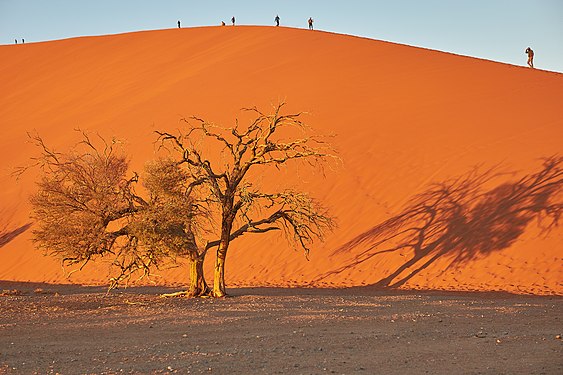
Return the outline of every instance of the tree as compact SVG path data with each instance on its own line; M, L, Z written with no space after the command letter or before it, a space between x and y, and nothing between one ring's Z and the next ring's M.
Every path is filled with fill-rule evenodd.
M34 161L42 170L37 192L31 197L32 217L36 223L32 241L47 254L61 259L63 268L78 266L68 274L80 270L90 262L105 257L111 257L113 266L119 271L110 278L110 290L140 271L142 277L150 275L151 269L160 267L181 258L187 258L196 277L192 276L188 292L197 295L209 292L205 280L197 275L203 274L194 245L194 237L199 228L195 218L203 217L203 212L196 207L175 182L186 178L178 168L171 168L168 161L156 161L147 166L145 186L150 197L145 200L134 191L139 179L137 173L127 178L129 163L124 153L118 150L119 143L115 139L109 142L100 137L95 143L88 134L82 131L82 140L66 153L58 153L46 146L42 138L38 136L30 137L42 152Z
M237 121L233 128L223 128L196 117L183 120L187 127L186 133L173 134L166 132L157 132L162 145L170 150L176 158L176 165L181 166L187 175L186 188L196 205L207 207L207 211L216 218L218 238L200 243L198 253L201 258L212 248L217 248L212 297L226 296L225 277L225 263L229 247L233 240L247 233L264 233L275 230L282 230L308 255L311 245L315 239L323 239L324 233L334 228L334 221L323 206L306 193L289 190L266 192L251 181L249 172L259 167L274 167L279 168L289 162L301 160L314 167L321 166L330 159L336 159L331 148L322 137L313 135L310 130L300 119L301 113L281 115L283 103L275 107L272 114L264 114L256 108L245 109L256 117L247 127L241 127ZM213 147L221 149L221 153L213 158Z
M282 103L268 116L254 108L247 110L257 117L244 129L218 127L198 118L185 121L188 126L187 134L174 135L157 131L162 146L172 145L171 154L147 164L142 179L146 193L143 197L135 191L140 177L134 172L130 177L128 158L118 150L119 141L108 142L101 137L95 142L83 131L81 141L66 153L58 153L47 147L40 136L31 137L42 153L34 161L42 170L37 193L31 197L32 215L36 222L33 241L49 255L60 258L64 267L76 267L69 274L100 258L111 257L113 266L120 271L110 278L110 290L136 273L144 277L150 275L152 269L176 263L178 259L187 259L190 264L190 285L187 291L174 294L193 296L211 295L217 297L225 296L225 261L230 242L246 233L264 233L281 229L308 254L314 240L323 238L326 231L333 228L334 222L325 208L306 193L289 190L265 192L250 181L249 171L259 167L279 167L290 161L304 160L314 167L334 158L330 146L320 137L312 135L306 125L299 120L300 114L281 115ZM203 266L207 251L217 248L213 290L209 289L204 277ZM217 159L203 146L216 143L226 151Z

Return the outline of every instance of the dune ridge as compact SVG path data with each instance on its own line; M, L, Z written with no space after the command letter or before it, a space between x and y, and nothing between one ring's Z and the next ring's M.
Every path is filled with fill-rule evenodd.
M559 225L546 234L532 210L502 223L510 232L482 224L480 234L500 237L490 251L480 251L487 246L465 237L465 245L455 244L438 256L431 251L411 265L416 247L388 253L371 233L411 209L413 200L436 185L493 168L498 175L478 188L488 201L463 196L466 212L485 217L508 198L502 188L541 171L543 158L562 154L563 124L560 107L563 96L563 75L398 44L324 32L285 28L239 26L160 30L0 47L0 124L1 191L0 196L0 280L98 284L105 282L108 264L90 266L67 281L57 262L32 249L28 197L33 190L35 175L30 172L17 182L9 175L13 168L27 163L35 151L27 141L27 132L37 132L61 152L77 140L76 127L125 140L133 169L141 172L143 164L154 156L154 130L175 130L181 126L179 119L193 115L230 127L243 107L257 106L266 111L278 101L288 102L287 111L306 111L305 121L323 134L334 134L333 143L343 161L342 166L323 174L305 170L296 177L289 170L271 171L263 179L264 184L281 182L297 185L323 201L338 219L339 227L326 241L315 246L308 262L302 254L288 247L279 235L249 236L233 243L227 264L227 286L308 286L331 287L369 286L448 290L495 291L563 295L563 231ZM177 285L185 282L187 269L162 270L158 284ZM560 179L554 191L544 191L554 203L562 203ZM396 278L386 286L384 280L396 272Z

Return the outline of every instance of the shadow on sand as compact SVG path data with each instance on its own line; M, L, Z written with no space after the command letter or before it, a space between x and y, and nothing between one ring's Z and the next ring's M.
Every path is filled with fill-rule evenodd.
M18 236L23 233L31 227L31 223L27 223L23 225L16 228L11 229L9 225L0 225L0 248L7 244Z
M380 288L398 288L441 257L447 256L452 258L450 265L457 264L507 248L517 240L530 222L536 220L544 236L557 226L563 207L561 196L563 182L562 157L551 157L544 160L542 167L537 173L526 175L516 182L504 183L491 188L494 178L501 176L492 169L481 173L476 169L461 177L433 185L426 191L414 197L403 212L374 227L335 250L333 254L350 252L356 249L361 249L349 263L320 276L316 281L320 281L328 277L355 267L378 255L388 253L405 254L411 257L394 271L373 285Z

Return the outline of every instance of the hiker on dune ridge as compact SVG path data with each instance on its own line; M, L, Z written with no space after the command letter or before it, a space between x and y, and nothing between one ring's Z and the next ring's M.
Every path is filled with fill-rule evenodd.
M534 68L533 63L534 54L533 50L529 47L528 47L525 52L528 56L528 60L527 63L530 68Z

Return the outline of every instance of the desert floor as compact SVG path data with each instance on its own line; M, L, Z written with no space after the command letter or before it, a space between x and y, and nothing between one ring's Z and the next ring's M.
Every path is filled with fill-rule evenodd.
M161 293L173 291L166 288L132 288L105 295L104 288L0 282L0 357L0 373L46 374L183 373L252 374L260 373L321 374L327 373L348 374L559 374L563 373L562 318L563 298L484 293L385 292L359 288L345 289L230 289L231 298L217 299L160 298Z

